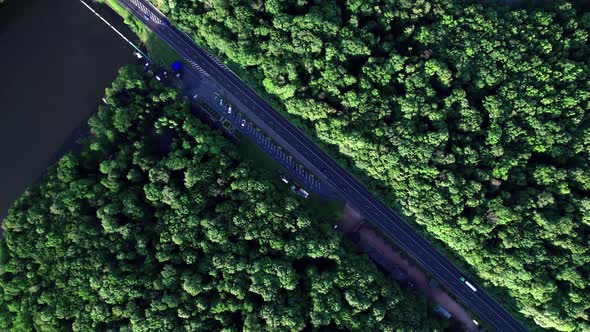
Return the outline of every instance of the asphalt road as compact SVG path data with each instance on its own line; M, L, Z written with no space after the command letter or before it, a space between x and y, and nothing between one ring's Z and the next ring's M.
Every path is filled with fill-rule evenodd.
M450 291L490 326L499 331L527 331L525 327L480 287L471 281L478 291L473 291L459 279L466 275L421 236L394 211L375 197L356 179L315 144L303 133L266 103L236 75L219 61L200 48L186 35L168 24L167 18L148 2L141 0L118 0L190 63L196 64L195 71L200 72L204 71L213 79L242 103L255 112L258 119L273 130L269 135L278 135L307 160L301 162L310 168L319 170L330 186L334 188L342 198L373 222L375 226L387 236L396 241L398 245L438 279Z

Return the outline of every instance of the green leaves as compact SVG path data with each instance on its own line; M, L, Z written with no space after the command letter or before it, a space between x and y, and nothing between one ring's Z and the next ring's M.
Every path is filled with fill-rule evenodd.
M398 325L397 314L413 318L402 325L409 330L437 328L438 322L432 319L423 300L403 292L380 277L366 257L344 251L341 238L327 227L316 216L311 214L290 192L278 189L273 182L276 176L254 169L231 151L236 148L190 114L169 90L159 85L150 86L146 79L126 67L109 90L109 103L90 120L91 130L97 133L80 153L67 155L51 168L41 183L23 195L9 212L0 246L0 328L7 330L80 330L162 331L275 330L302 331L313 325L320 330L336 324L343 329L383 329ZM129 112L130 125L124 134L116 128L120 123L119 111ZM166 149L153 148L162 141L170 143ZM152 129L157 122L163 124L160 133ZM354 272L357 265L364 265L362 272ZM95 144L104 144L102 149L94 150ZM321 273L321 284L315 279ZM326 106L317 102L317 109ZM323 303L331 307L326 312Z
M587 302L575 302L576 310L569 312L575 296L582 296L575 282L564 279L533 300L534 279L552 284L560 270L573 266L587 280L589 253L578 253L586 244L588 206L590 143L588 108L590 101L590 50L587 43L589 14L578 13L572 5L562 0L543 6L509 10L474 2L433 0L425 1L268 2L233 1L211 7L208 1L174 0L175 10L187 13L176 22L198 34L207 46L243 66L242 76L263 84L262 92L281 100L288 114L306 123L317 138L349 161L359 178L369 176L369 185L427 229L432 236L444 240L452 251L470 248L463 258L492 284L502 285L518 301L518 308L543 327L565 331L579 325L581 330L590 328L580 309ZM325 248L313 241L307 251L321 256ZM248 239L257 239L263 230L247 229ZM261 187L243 180L233 189ZM275 249L288 247L278 241L269 241ZM317 312L317 322L328 319ZM292 252L302 253L302 249L293 245ZM565 250L555 255L553 247Z

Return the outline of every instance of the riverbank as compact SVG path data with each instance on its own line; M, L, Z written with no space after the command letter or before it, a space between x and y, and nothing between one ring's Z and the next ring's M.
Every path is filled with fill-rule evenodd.
M4 64L3 78L0 82L1 117L0 122L0 149L3 161L0 165L0 221L4 218L11 203L46 170L48 165L59 158L77 137L76 131L95 110L100 101L106 87L115 78L119 67L134 62L131 48L122 40L114 37L113 32L77 1L65 0L44 1L40 0L27 0L16 2L7 2L2 5L0 31L0 45L11 52L0 52L0 61ZM118 16L105 6L101 6L101 14L116 23L127 33L132 34Z
M96 0L99 2L109 7L121 17L126 25L129 27L145 47L150 55L150 56L154 62L167 68L171 63L180 58L181 57L155 34L148 29L136 18L115 0Z

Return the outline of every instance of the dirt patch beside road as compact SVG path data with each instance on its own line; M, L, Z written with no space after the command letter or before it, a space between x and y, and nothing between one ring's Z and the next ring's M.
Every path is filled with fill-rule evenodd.
M414 265L382 237L375 232L370 226L363 222L363 216L346 204L342 220L337 224L337 228L348 235L356 234L358 241L357 245L369 253L370 256L379 255L381 261L386 261L406 273L411 284L421 291L430 300L441 305L458 320L462 322L470 331L477 331L477 326L473 323L473 319L464 308L440 288L434 288L430 286L429 279L426 274Z

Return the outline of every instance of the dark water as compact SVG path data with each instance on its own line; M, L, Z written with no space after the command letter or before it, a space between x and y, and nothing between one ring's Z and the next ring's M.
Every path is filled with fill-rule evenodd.
M0 8L0 221L4 218L10 205L28 186L34 183L39 176L64 148L73 131L95 110L100 101L105 89L116 76L117 70L123 65L135 62L131 48L117 35L77 0L7 0ZM99 11L112 19L119 18L106 8Z

